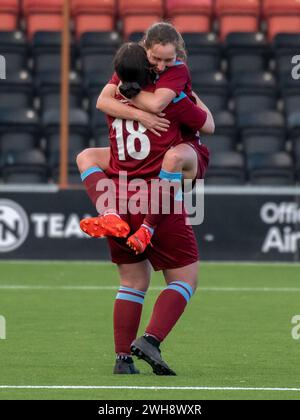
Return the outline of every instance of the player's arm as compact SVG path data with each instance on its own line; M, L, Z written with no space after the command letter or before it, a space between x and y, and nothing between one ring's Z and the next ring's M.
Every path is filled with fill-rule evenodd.
M169 121L161 116L154 115L139 109L132 107L120 102L119 100L115 99L115 95L117 90L117 85L110 83L108 83L103 89L98 98L96 107L98 109L106 114L116 118L138 121L142 124L149 130L156 135L160 137L162 135L158 132L164 132L168 130L169 126Z
M156 83L156 87L155 92L140 92L132 101L133 104L139 108L147 111L155 113L159 113L163 111L171 102L171 101L183 91L184 91L186 83L189 78L189 73L188 69L185 64L170 67L163 73L160 76Z
M159 88L161 89L156 89L154 93L142 91L130 101L135 106L143 110L157 114L161 113L170 103L176 96L175 92L167 88Z
M215 130L215 125L213 116L211 112L208 107L204 104L195 92L193 92L193 96L195 97L197 105L200 109L204 110L207 114L207 118L205 123L201 129L199 130L202 132L206 134L213 134Z
M181 124L185 125L195 130L200 130L208 134L213 134L214 130L214 124L212 120L207 112L196 105L187 97L186 97L177 102L176 116L178 120Z

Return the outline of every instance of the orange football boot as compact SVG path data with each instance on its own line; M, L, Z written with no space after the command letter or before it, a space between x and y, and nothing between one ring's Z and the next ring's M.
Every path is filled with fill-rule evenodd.
M127 242L126 242L129 247L134 250L136 254L139 254L144 252L146 248L149 244L152 246L151 241L152 235L147 227L141 226L137 231L128 238Z
M80 229L90 236L97 238L107 236L111 236L123 238L127 237L130 231L129 225L123 220L115 214L109 214L100 216L82 219L80 222Z

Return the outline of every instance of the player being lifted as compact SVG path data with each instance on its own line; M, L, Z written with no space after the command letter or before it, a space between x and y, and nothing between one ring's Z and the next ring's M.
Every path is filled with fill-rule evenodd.
M126 244L126 239L108 236L112 261L118 265L120 280L120 288L116 298L114 309L114 333L117 358L114 373L120 374L133 374L138 373L130 356L131 352L149 363L156 375L174 375L175 373L162 359L159 346L178 321L197 286L198 262L198 253L196 240L191 226L186 223L186 215L184 211L179 214L172 213L164 217L152 238L153 247L147 247L145 251L136 255ZM127 171L129 179L142 178L149 182L159 173L164 157L165 151L182 143L181 126L186 125L194 131L208 124L209 117L206 111L197 106L184 94L170 103L165 109L166 117L170 122L170 128L159 138L149 130L140 126L133 129L131 121L109 117L110 137L110 161L106 174L118 184L120 171ZM151 82L152 74L145 51L141 46L132 43L123 45L115 57L116 72L124 84L119 89L126 96L134 96L135 94L153 92L157 86ZM162 270L167 284L166 289L161 292L155 304L151 318L143 336L136 339L145 295L150 281L150 263L155 270ZM128 213L117 219L123 222L134 231L138 229L146 215ZM84 181L98 174L102 177L103 172L98 168L88 169L81 174ZM128 150L128 139L134 132L136 140L140 142L140 148ZM124 98L118 94L115 100L121 102ZM171 175L173 179L181 182L181 178ZM120 148L121 140L125 148ZM95 178L97 182L104 178Z

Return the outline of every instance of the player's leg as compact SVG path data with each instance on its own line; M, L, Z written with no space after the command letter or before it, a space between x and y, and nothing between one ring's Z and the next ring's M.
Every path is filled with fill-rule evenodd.
M151 319L146 329L146 333L154 337L159 343L163 341L175 325L183 313L197 287L198 271L198 262L195 262L187 266L180 268L164 270L164 275L167 285L167 287L162 291L157 300L154 307Z
M144 299L147 290L150 282L151 270L148 259L140 262L131 264L118 264L120 280L120 287L115 300L114 309L114 330L115 350L117 359L114 370L114 374L130 374L139 373L134 366L130 348L133 341L136 337L140 322Z
M198 261L187 266L180 268L163 270L167 286L159 295L154 306L151 318L143 336L135 340L132 344L131 348L134 355L143 359L152 366L154 373L161 375L175 375L175 372L161 359L160 345L176 324L183 313L197 286Z
M79 153L76 160L81 176L82 182L84 183L87 193L97 210L97 212L100 216L84 219L80 222L80 226L83 231L93 237L111 236L126 237L129 232L129 226L120 217L117 213L116 207L115 196L113 192L114 186L113 182L106 175L105 171L108 167L110 158L110 147L104 148L88 148Z
M130 236L127 241L128 245L138 253L142 253L151 241L154 231L165 216L163 208L162 202L168 203L174 200L177 201L182 201L182 191L181 187L183 179L189 179L193 180L197 175L198 167L198 155L193 147L187 143L182 143L166 151L164 158L162 168L159 175L159 179L163 181L166 188L161 188L159 192L158 198L160 201L158 214L151 214L151 203L149 203L149 209L148 213L144 219L143 223L136 233ZM168 183L178 184L177 190L176 194L172 193L172 188L168 188Z

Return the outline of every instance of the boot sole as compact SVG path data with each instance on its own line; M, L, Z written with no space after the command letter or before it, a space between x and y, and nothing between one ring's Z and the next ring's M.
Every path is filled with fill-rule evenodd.
M134 355L139 359L141 359L148 363L151 367L153 371L156 375L163 376L176 376L176 373L172 370L166 365L165 364L153 359L149 356L140 348L135 345L131 345L131 351L133 355Z

